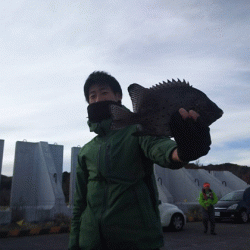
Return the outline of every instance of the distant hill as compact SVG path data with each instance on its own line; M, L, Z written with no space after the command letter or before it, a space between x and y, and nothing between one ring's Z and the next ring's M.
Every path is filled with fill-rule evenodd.
M235 164L227 163L216 165L212 165L212 164L205 166L201 165L197 163L198 164L188 164L184 167L187 169L204 169L210 171L229 171L244 181L248 184L250 184L250 167L246 166L242 166ZM8 206L10 203L10 194L12 179L12 177L8 177L4 175L1 175L0 196L0 206ZM62 187L65 197L65 202L68 203L69 201L69 195L70 177L70 173L66 172L63 172L62 177Z

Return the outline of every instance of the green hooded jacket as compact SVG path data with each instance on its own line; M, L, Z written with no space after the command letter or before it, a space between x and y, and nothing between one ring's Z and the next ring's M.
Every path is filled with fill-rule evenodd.
M218 199L216 195L213 190L209 190L211 191L206 192L206 194L208 198L207 201L204 197L203 193L201 191L199 198L199 202L202 207L207 208L207 207L215 205L218 201ZM212 198L210 198L211 196L212 193Z
M168 138L164 137L154 137L148 136L136 137L131 134L137 131L137 126L129 126L123 129L114 131L109 129L112 120L104 120L100 123L91 124L89 121L90 130L98 134L94 139L82 147L78 155L78 164L76 170L76 188L74 199L73 217L72 219L69 246L69 250L80 249L88 250L93 249L102 249L101 245L104 243L110 249L151 249L163 247L163 239L158 206L158 196L153 169L153 162L163 167L175 169L181 168L183 164L171 162L170 157L172 152L176 147L176 143Z

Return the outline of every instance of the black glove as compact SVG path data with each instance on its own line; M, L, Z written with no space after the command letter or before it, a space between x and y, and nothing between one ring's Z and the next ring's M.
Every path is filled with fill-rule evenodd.
M186 162L198 159L198 158L207 154L210 149L211 141L210 135L209 131L210 131L209 127L204 124L202 118L199 116L196 121L192 118L188 118L184 120L181 116L179 112L177 112L172 115L170 122L170 128L173 136L177 144L177 150L178 156L182 161Z

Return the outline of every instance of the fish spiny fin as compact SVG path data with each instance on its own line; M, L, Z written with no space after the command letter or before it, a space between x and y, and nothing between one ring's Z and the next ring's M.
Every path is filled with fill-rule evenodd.
M145 93L147 90L147 89L138 84L134 83L128 87L128 91L132 101L133 111L135 113L137 113L140 108L142 101L144 97Z
M167 80L167 82L163 81L163 82L158 84L151 87L150 90L157 90L162 89L182 86L185 87L191 87L188 81L187 83L185 80L181 81L177 77L177 81L173 79L171 80L173 81Z

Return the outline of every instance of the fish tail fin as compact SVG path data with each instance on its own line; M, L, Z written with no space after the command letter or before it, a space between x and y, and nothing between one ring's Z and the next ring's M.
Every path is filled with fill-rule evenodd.
M110 109L112 121L111 128L112 130L116 130L121 129L127 126L135 124L134 113L120 106L116 105L110 105Z

